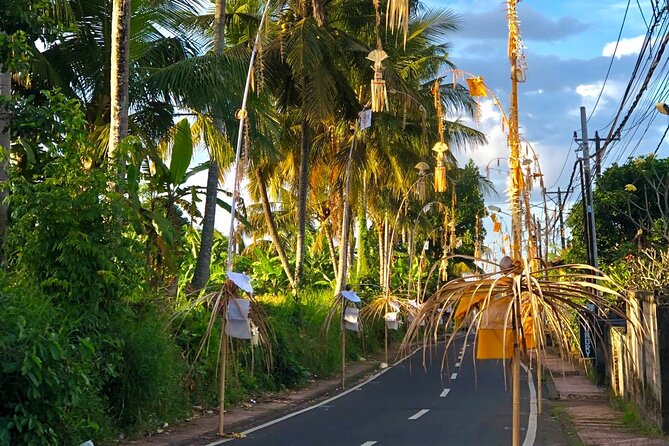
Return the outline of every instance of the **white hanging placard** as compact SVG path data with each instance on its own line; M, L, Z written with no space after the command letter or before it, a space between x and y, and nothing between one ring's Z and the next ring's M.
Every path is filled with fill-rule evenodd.
M384 317L386 326L389 330L397 330L399 326L398 319L397 317L398 313L396 312L387 312Z
M359 332L359 309L351 307L347 307L344 312L344 321L345 329L352 331Z
M242 339L252 339L252 335L251 331L250 322L248 317L250 308L250 301L245 299L232 299L228 302L226 316L226 323L225 330L226 334L232 337Z
M371 127L372 119L372 111L371 109L367 109L360 112L359 113L359 117L360 129L363 130L367 129L367 128Z

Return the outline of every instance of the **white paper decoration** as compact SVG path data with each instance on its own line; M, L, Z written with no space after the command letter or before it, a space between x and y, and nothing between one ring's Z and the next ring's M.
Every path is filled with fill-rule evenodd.
M225 330L226 334L232 337L242 339L252 339L252 335L251 331L250 322L248 317L250 308L250 300L244 299L232 299L228 302L226 316L226 323Z
M397 330L399 326L397 315L399 314L396 312L387 312L384 317L386 325L389 330Z
M352 331L359 332L359 324L358 320L359 316L359 309L352 307L347 307L344 312L344 321L345 329Z

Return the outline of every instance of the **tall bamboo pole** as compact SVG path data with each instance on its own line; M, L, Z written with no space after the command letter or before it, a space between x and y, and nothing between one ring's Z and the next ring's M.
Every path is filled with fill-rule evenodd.
M522 262L521 253L521 240L522 222L520 201L521 193L524 189L524 181L519 159L520 147L518 116L518 82L523 75L519 59L522 48L519 33L516 6L518 0L507 0L508 8L508 25L509 29L508 50L511 83L510 112L508 142L510 153L510 164L512 180L511 191L511 199L513 259L516 263ZM514 347L512 363L513 422L512 427L512 446L520 446L520 361L519 336L518 330L520 322L518 316L520 312L520 296L517 295L514 302Z
M244 131L244 123L247 117L247 112L246 108L255 58L258 48L262 28L270 8L270 2L267 1L262 14L251 55L241 107L237 114L240 123L236 148L235 163L235 174L233 194L230 212L230 226L228 242L227 272L232 272L234 249L234 242L236 202L240 195L240 184L242 175L240 163L241 153L241 148ZM223 305L223 317L221 341L223 343L221 356L220 387L219 398L220 408L218 431L219 435L224 435L224 407L225 385L225 370L227 366L227 346L228 340L225 331L225 316L227 308Z
M254 62L258 49L262 28L269 11L271 2L267 0L259 25L251 55L241 107L237 114L239 121L239 128L235 156L235 174L233 191L233 195L230 208L230 225L228 242L227 263L227 272L232 271L234 251L234 243L233 243L235 228L236 203L240 195L240 186L242 174L240 165L241 149L243 138L245 121L247 118L248 113L246 108L249 94Z

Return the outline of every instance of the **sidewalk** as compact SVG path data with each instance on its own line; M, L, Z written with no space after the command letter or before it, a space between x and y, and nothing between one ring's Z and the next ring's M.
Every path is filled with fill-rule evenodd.
M623 420L623 414L611 407L606 390L597 386L586 377L580 367L552 355L548 354L543 366L551 372L559 400L569 415L581 441L586 446L643 446L664 446L669 445L669 437L660 438L654 437L624 425Z

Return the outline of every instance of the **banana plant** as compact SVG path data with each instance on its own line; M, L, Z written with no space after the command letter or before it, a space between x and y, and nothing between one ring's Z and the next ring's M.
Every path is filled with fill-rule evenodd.
M173 126L164 140L143 157L136 157L127 168L128 191L141 218L144 233L147 237L147 259L157 273L164 275L166 270L175 270L173 252L181 233L181 228L185 225L193 226L202 216L198 206L206 192L206 187L193 184L193 176L208 169L209 161L197 165L189 169L193 161L194 145L193 130L188 120L184 118ZM222 199L217 199L218 205L229 212L230 204ZM219 188L219 193L231 198L231 193ZM245 226L249 224L243 213L239 218ZM140 194L144 197L144 202L140 202Z

